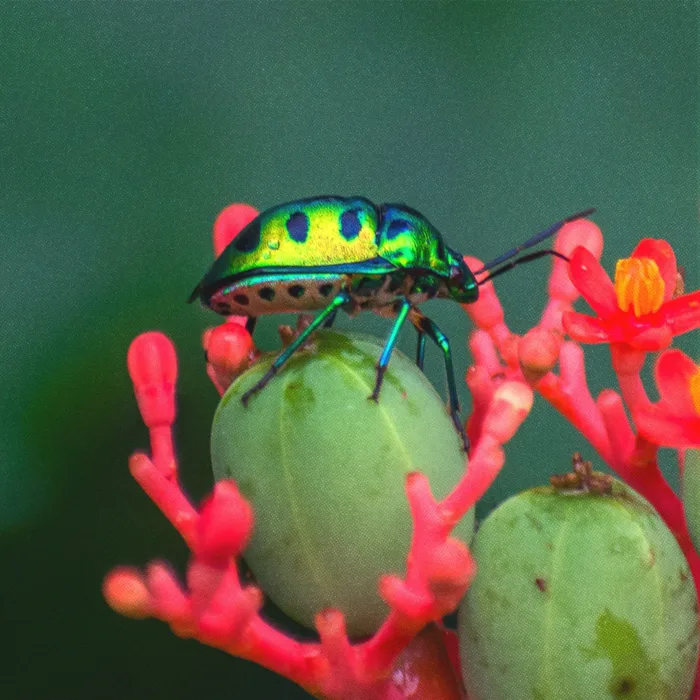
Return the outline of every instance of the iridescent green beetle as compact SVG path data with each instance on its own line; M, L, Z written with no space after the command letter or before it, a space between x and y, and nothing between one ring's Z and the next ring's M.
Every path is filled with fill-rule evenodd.
M339 308L352 315L367 310L396 319L377 365L376 383L370 399L378 401L382 380L402 326L407 318L418 331L417 363L422 369L426 335L443 351L447 376L450 414L466 448L468 444L461 421L449 341L436 325L417 306L431 298L444 298L467 304L478 300L479 285L519 263L546 255L562 255L552 250L542 250L513 260L517 254L556 233L566 222L589 215L591 209L561 221L472 273L460 254L448 247L440 234L421 213L403 204L375 204L362 197L321 196L283 204L265 211L240 231L218 258L191 295L190 302L199 298L203 304L220 314L249 316L248 329L252 332L257 316L285 312L300 313L321 310L308 327L279 355L263 378L241 398L244 404L265 385L318 327L331 325ZM488 277L477 282L475 275L493 270Z

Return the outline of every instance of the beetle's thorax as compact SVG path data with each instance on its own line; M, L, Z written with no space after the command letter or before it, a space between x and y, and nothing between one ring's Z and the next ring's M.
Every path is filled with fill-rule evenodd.
M352 307L349 311L352 314L365 310L369 310L383 316L393 316L396 300L408 298L413 305L419 305L436 295L439 286L434 280L415 276L401 272L374 278L365 276L354 280L350 290Z

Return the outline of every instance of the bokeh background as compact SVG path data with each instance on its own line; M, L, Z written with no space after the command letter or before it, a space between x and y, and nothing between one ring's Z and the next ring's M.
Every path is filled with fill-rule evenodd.
M456 248L487 260L572 211L591 206L606 236L605 263L611 271L642 236L667 237L674 245L691 289L698 287L698 8L693 2L534 2L283 0L212 2L4 2L0 4L0 388L0 624L6 639L0 661L1 698L115 698L306 697L291 684L251 665L175 637L161 623L126 621L110 611L99 595L102 576L114 565L164 557L183 567L185 548L126 472L128 454L147 445L124 365L129 340L146 329L163 329L177 344L180 362L178 444L185 484L196 499L211 487L207 434L218 397L204 374L199 334L217 319L184 301L211 261L210 227L221 208L236 200L262 207L317 194L360 194L377 201L403 201L424 212ZM505 497L567 469L572 450L592 450L542 402L509 447L506 468L478 509L481 516ZM548 262L539 261L499 279L498 288L514 329L522 332L534 322L543 302ZM453 341L459 375L467 368L468 318L453 304L432 301L427 310ZM593 390L612 384L605 347L588 353ZM338 325L382 335L389 331L385 320L362 317ZM260 343L274 348L277 318L260 323ZM427 375L443 389L442 363L431 347ZM408 331L400 346L411 354L415 335ZM693 338L683 338L679 346L693 353ZM672 461L667 461L668 476L677 484Z

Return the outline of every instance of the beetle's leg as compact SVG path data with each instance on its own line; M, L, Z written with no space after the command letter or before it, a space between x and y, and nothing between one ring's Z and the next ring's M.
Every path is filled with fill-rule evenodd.
M419 333L423 333L429 337L439 346L443 353L447 379L450 415L455 426L461 438L465 451L469 451L469 441L465 432L464 426L459 415L460 407L457 392L449 340L433 321L426 316L414 306L410 312L409 318Z
M337 307L328 317L324 323L322 328L331 328L336 318L337 314Z
M424 361L426 340L425 333L419 329L417 329L418 335L416 362L418 368L422 371L424 367Z
M261 390L275 375L279 370L296 351L305 343L308 338L332 313L336 312L338 308L349 302L350 296L348 292L343 290L335 297L325 309L318 314L314 319L290 344L274 361L267 372L263 376L251 389L244 393L241 399L243 404L246 406L252 395Z
M411 307L411 302L407 299L403 299L398 305L396 318L388 339L376 367L377 371L375 386L373 392L368 398L376 402L378 400L384 375L386 371L390 358L396 344L401 327L405 321Z
M252 336L257 323L257 317L252 317L252 316L247 318L245 325L246 330L248 331L251 336Z

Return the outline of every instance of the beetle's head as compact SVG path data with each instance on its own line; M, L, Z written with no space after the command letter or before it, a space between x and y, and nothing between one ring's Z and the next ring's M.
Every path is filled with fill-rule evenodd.
M450 248L448 248L448 259L450 267L450 272L449 279L445 282L449 297L460 303L471 303L477 300L478 296L478 285L476 279L464 260L463 256Z

